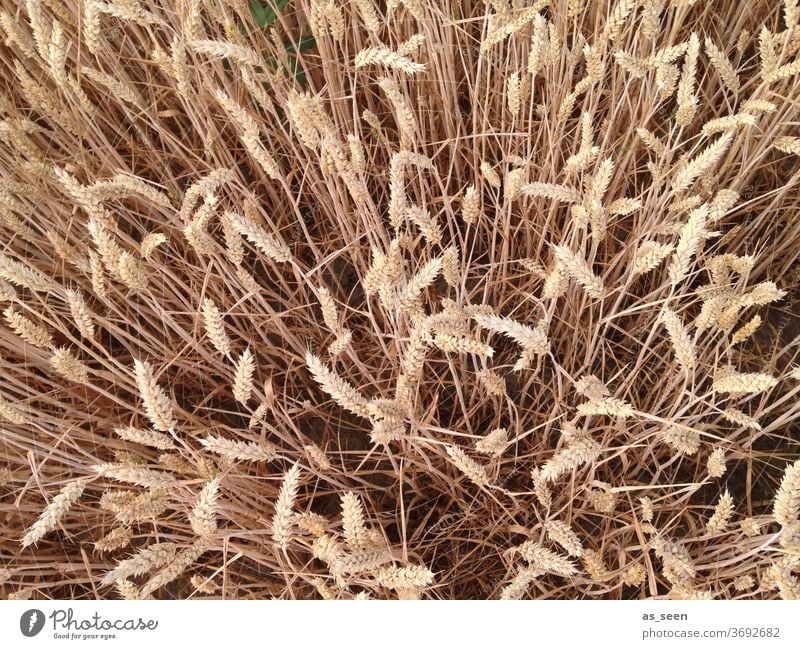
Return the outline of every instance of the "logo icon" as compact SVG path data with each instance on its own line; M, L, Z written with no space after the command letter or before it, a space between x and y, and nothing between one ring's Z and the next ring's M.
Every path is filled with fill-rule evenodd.
M24 612L20 619L20 629L23 635L27 637L32 637L40 633L44 626L45 622L45 616L43 612L37 609L31 609Z

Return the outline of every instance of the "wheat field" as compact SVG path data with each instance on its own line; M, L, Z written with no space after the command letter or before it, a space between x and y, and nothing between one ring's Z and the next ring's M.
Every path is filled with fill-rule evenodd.
M0 596L9 599L799 599L800 589L800 10L797 0L387 0L0 0Z

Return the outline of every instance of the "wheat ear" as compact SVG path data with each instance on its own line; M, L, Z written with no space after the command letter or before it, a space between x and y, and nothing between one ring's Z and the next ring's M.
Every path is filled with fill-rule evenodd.
M277 262L289 262L291 259L291 251L284 241L276 236L269 233L260 226L254 223L245 217L236 213L226 212L225 214L236 230L258 248L263 254Z
M694 342L679 315L670 309L665 308L661 315L661 320L664 324L670 337L674 351L676 359L681 367L687 372L691 372L694 368L696 364L696 354Z
M376 581L382 586L396 590L409 587L424 588L432 583L434 575L426 566L410 565L402 567L385 567L378 570L375 575Z
M176 424L171 401L164 390L158 385L150 362L134 359L134 366L136 383L148 417L156 429L163 432L173 432Z
M65 292L73 319L81 335L90 340L94 339L95 329L91 313L86 305L83 295L80 291L74 290L67 290Z
M130 528L124 527L119 527L112 530L102 538L95 543L95 549L101 552L111 552L119 549L128 546L132 540L132 536Z
M558 520L550 520L545 525L548 536L553 542L558 544L566 551L569 556L580 557L583 553L583 547L579 538L569 525L562 521Z
M176 449L173 440L168 436L159 432L131 427L117 427L113 430L119 437L127 441L140 444L161 450L169 450Z
M121 579L139 576L152 570L157 569L171 562L177 554L177 546L173 543L157 543L143 548L129 558L121 561L115 568L104 575L102 583L107 586Z
M264 462L270 462L275 459L275 454L272 448L254 442L250 442L230 440L217 436L212 435L200 440L201 444L210 451L225 458L234 460Z
M66 484L47 506L34 524L27 530L21 540L21 546L25 548L36 543L49 532L56 528L61 519L65 516L82 494L87 484L87 479L79 479Z
M277 498L275 513L272 520L272 537L275 544L282 550L286 550L291 539L294 519L293 508L300 484L300 466L296 464L286 473Z
M553 246L553 250L556 258L562 265L568 274L584 288L588 295L597 299L603 299L606 291L602 279L594 273L589 264L584 258L564 246Z
M486 485L489 481L485 467L472 460L461 448L455 446L447 445L445 449L447 453L457 468L473 482L479 486Z
M225 331L223 317L220 311L211 299L205 298L202 304L202 314L205 327L208 336L217 351L224 356L229 356L231 352L231 345L230 340Z
M713 387L715 391L736 394L755 394L774 387L778 383L777 379L766 373L740 373L727 366L721 368L715 373Z
M545 572L567 577L577 574L577 569L573 562L566 558L532 541L527 541L515 549L525 561L529 563L532 567L537 568Z
M672 186L674 192L679 193L685 191L697 177L709 171L720 160L727 150L733 138L733 131L728 131L722 135L697 156L690 161L676 173L673 179Z
M218 491L221 478L217 477L212 480L205 485L198 495L196 502L189 516L190 523L193 531L200 537L208 537L213 535L217 529L217 522L216 518Z
M686 225L682 227L679 240L672 257L668 270L669 277L673 284L679 283L687 275L693 257L706 230L706 221L710 208L706 203L690 212Z
M425 70L425 65L413 61L410 57L402 55L386 47L379 46L367 48L359 52L355 57L354 62L354 66L358 68L370 65L379 65L384 67L401 71L408 75L412 75Z
M709 519L706 525L706 534L714 534L722 531L727 526L734 511L734 506L733 499L727 489L721 496L716 506L712 515Z
M207 537L202 537L182 551L160 572L156 575L142 587L141 592L144 597L148 596L160 588L174 580L188 568L203 554L207 551L210 546L210 542Z
M359 551L369 547L369 538L368 531L365 524L365 518L363 506L359 497L352 492L347 492L341 498L342 521L345 538L349 547L354 551Z
M93 467L96 472L101 475L112 478L121 482L125 482L151 488L155 488L171 486L174 482L174 478L168 473L139 466L113 463L103 463Z
M246 405L251 396L253 388L253 378L255 370L255 361L252 353L248 346L235 363L235 371L233 383L233 390L234 398L241 404Z
M306 353L306 364L316 382L321 386L324 391L328 394L341 406L357 415L368 418L370 413L368 402L355 387L326 367L319 358L310 352Z
M774 500L773 513L777 522L783 527L786 528L797 524L800 517L800 460L797 460L786 468L779 488Z

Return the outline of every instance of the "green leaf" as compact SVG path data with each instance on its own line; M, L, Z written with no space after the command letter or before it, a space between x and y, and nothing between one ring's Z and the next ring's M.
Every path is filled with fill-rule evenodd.
M288 72L290 72L300 84L304 85L306 81L306 76L304 72L301 68L298 61L296 56L293 54L288 54L288 63L289 65Z
M266 11L265 7L261 4L260 0L253 0L250 4L250 11L252 16L256 23L260 27L264 27L266 24Z
M266 0L266 4L262 4L262 0L253 0L250 4L250 10L253 17L258 26L262 28L273 22L277 17L277 13L285 8L289 0Z
M305 52L314 48L316 44L314 37L310 34L303 34L297 43L290 42L285 45L286 51L291 54L298 52Z

